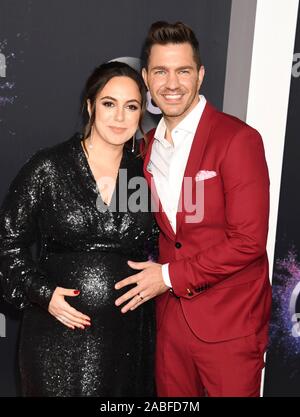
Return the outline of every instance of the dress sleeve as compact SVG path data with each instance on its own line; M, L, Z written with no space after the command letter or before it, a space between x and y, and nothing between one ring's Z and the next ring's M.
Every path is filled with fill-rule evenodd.
M22 309L31 303L36 303L47 310L53 292L56 287L55 283L49 280L47 276L42 272L33 258L31 250L32 244L37 241L42 192L42 183L46 180L45 169L46 160L43 156L43 151L39 151L30 159L26 163L13 181L0 209L0 278L4 299L19 309Z

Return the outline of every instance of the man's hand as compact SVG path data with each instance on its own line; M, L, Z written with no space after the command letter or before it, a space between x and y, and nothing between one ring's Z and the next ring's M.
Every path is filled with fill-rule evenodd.
M138 262L128 261L128 265L133 269L142 271L134 275L126 278L116 284L114 289L120 289L128 285L136 284L136 286L117 299L115 303L117 307L129 300L130 300L121 310L122 313L126 313L127 311L136 309L140 305L156 296L161 294L168 290L168 287L165 285L162 274L162 265L150 261L144 262Z

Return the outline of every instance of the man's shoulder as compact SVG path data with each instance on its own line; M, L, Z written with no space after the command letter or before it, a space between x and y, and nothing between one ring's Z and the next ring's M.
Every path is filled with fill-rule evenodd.
M224 135L229 134L227 135L232 136L238 134L247 135L245 136L252 135L259 135L258 131L249 125L244 121L233 115L220 111L213 107L214 106L209 105L212 116L211 120L212 126L216 132L222 131Z

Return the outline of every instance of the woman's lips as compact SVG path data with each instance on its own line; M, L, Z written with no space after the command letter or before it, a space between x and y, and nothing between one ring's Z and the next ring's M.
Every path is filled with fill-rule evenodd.
M126 128L111 126L108 127L115 133L120 134L125 132L126 130Z

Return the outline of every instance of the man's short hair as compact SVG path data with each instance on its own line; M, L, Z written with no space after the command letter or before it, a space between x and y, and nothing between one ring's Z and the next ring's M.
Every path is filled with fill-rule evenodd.
M152 24L150 28L143 47L143 58L146 69L148 68L149 58L151 53L151 49L153 45L157 44L161 45L172 44L176 44L189 43L193 50L194 59L198 70L199 70L202 64L199 48L199 44L197 39L193 31L190 27L185 24L181 22L169 23L165 21L157 21Z

